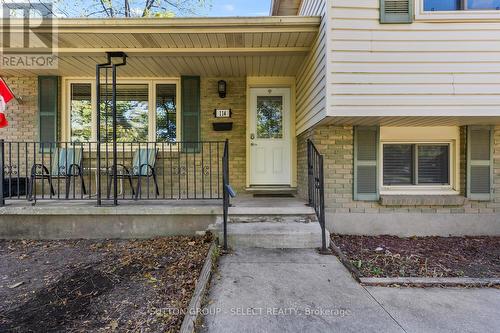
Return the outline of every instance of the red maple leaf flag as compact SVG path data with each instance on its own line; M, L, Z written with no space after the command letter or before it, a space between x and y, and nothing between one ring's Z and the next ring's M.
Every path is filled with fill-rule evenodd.
M8 122L6 118L4 113L6 108L6 104L15 97L14 96L14 95L10 89L2 78L0 78L0 128L2 128L8 126Z

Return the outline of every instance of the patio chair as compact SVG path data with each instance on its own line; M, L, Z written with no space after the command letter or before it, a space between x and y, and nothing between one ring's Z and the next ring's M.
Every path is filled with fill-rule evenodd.
M141 192L142 177L152 178L154 182L156 194L159 195L159 187L157 181L156 168L156 162L159 149L157 148L141 148L134 151L131 170L122 164L117 163L117 179L128 180L132 191L132 194L137 200ZM111 188L114 175L114 168L110 167L109 171L108 188L108 197L111 192ZM138 179L137 190L134 190L132 179Z
M64 193L67 200L69 197L70 187L72 178L80 177L81 181L83 194L87 195L83 172L83 148L56 148L52 154L50 165L50 169L43 163L37 163L32 166L28 189L29 199L31 201L33 197L34 184L36 180L47 180L49 184L52 197L56 194L53 184L53 180L64 179L66 188Z

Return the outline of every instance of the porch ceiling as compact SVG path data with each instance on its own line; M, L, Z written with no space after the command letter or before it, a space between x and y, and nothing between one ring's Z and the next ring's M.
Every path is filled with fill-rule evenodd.
M255 75L286 76L295 74L300 64L310 49L321 20L316 17L259 17L254 18L140 19L102 20L54 20L57 31L57 47L55 51L59 58L59 68L55 70L24 70L0 69L0 73L5 76L30 75L94 76L95 64L105 62L105 51L125 51L129 56L128 66L120 69L120 76L173 76L184 75L231 76ZM40 40L48 39L50 26L42 25L32 30ZM18 25L11 23L10 32L21 31L21 21ZM36 40L31 45L31 50L36 49ZM26 51L26 49L12 49L10 51Z

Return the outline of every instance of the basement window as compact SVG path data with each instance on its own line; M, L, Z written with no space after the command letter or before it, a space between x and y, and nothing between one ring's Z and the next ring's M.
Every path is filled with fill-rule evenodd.
M384 143L382 147L382 181L383 187L381 192L388 191L407 191L411 193L415 191L422 190L432 191L439 190L452 190L452 151L450 143Z

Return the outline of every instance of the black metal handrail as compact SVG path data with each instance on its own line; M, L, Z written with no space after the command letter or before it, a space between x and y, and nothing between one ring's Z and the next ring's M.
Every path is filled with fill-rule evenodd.
M0 140L0 165L1 175L0 184L1 188L0 205L6 200L28 200L34 202L41 200L95 200L97 204L131 200L176 200L223 199L223 170L222 155L227 149L228 141L170 142L117 142L115 148L113 143L81 142L9 142Z
M308 188L308 201L310 206L314 208L317 217L321 227L322 235L322 245L321 252L327 253L326 242L325 208L324 181L324 162L323 155L319 153L319 152L312 141L308 139L307 142Z
M227 139L224 146L223 158L222 156L223 172L223 243L223 247L226 251L228 247L227 242L227 234L228 212L230 204L230 192L232 192L229 181L229 147Z

